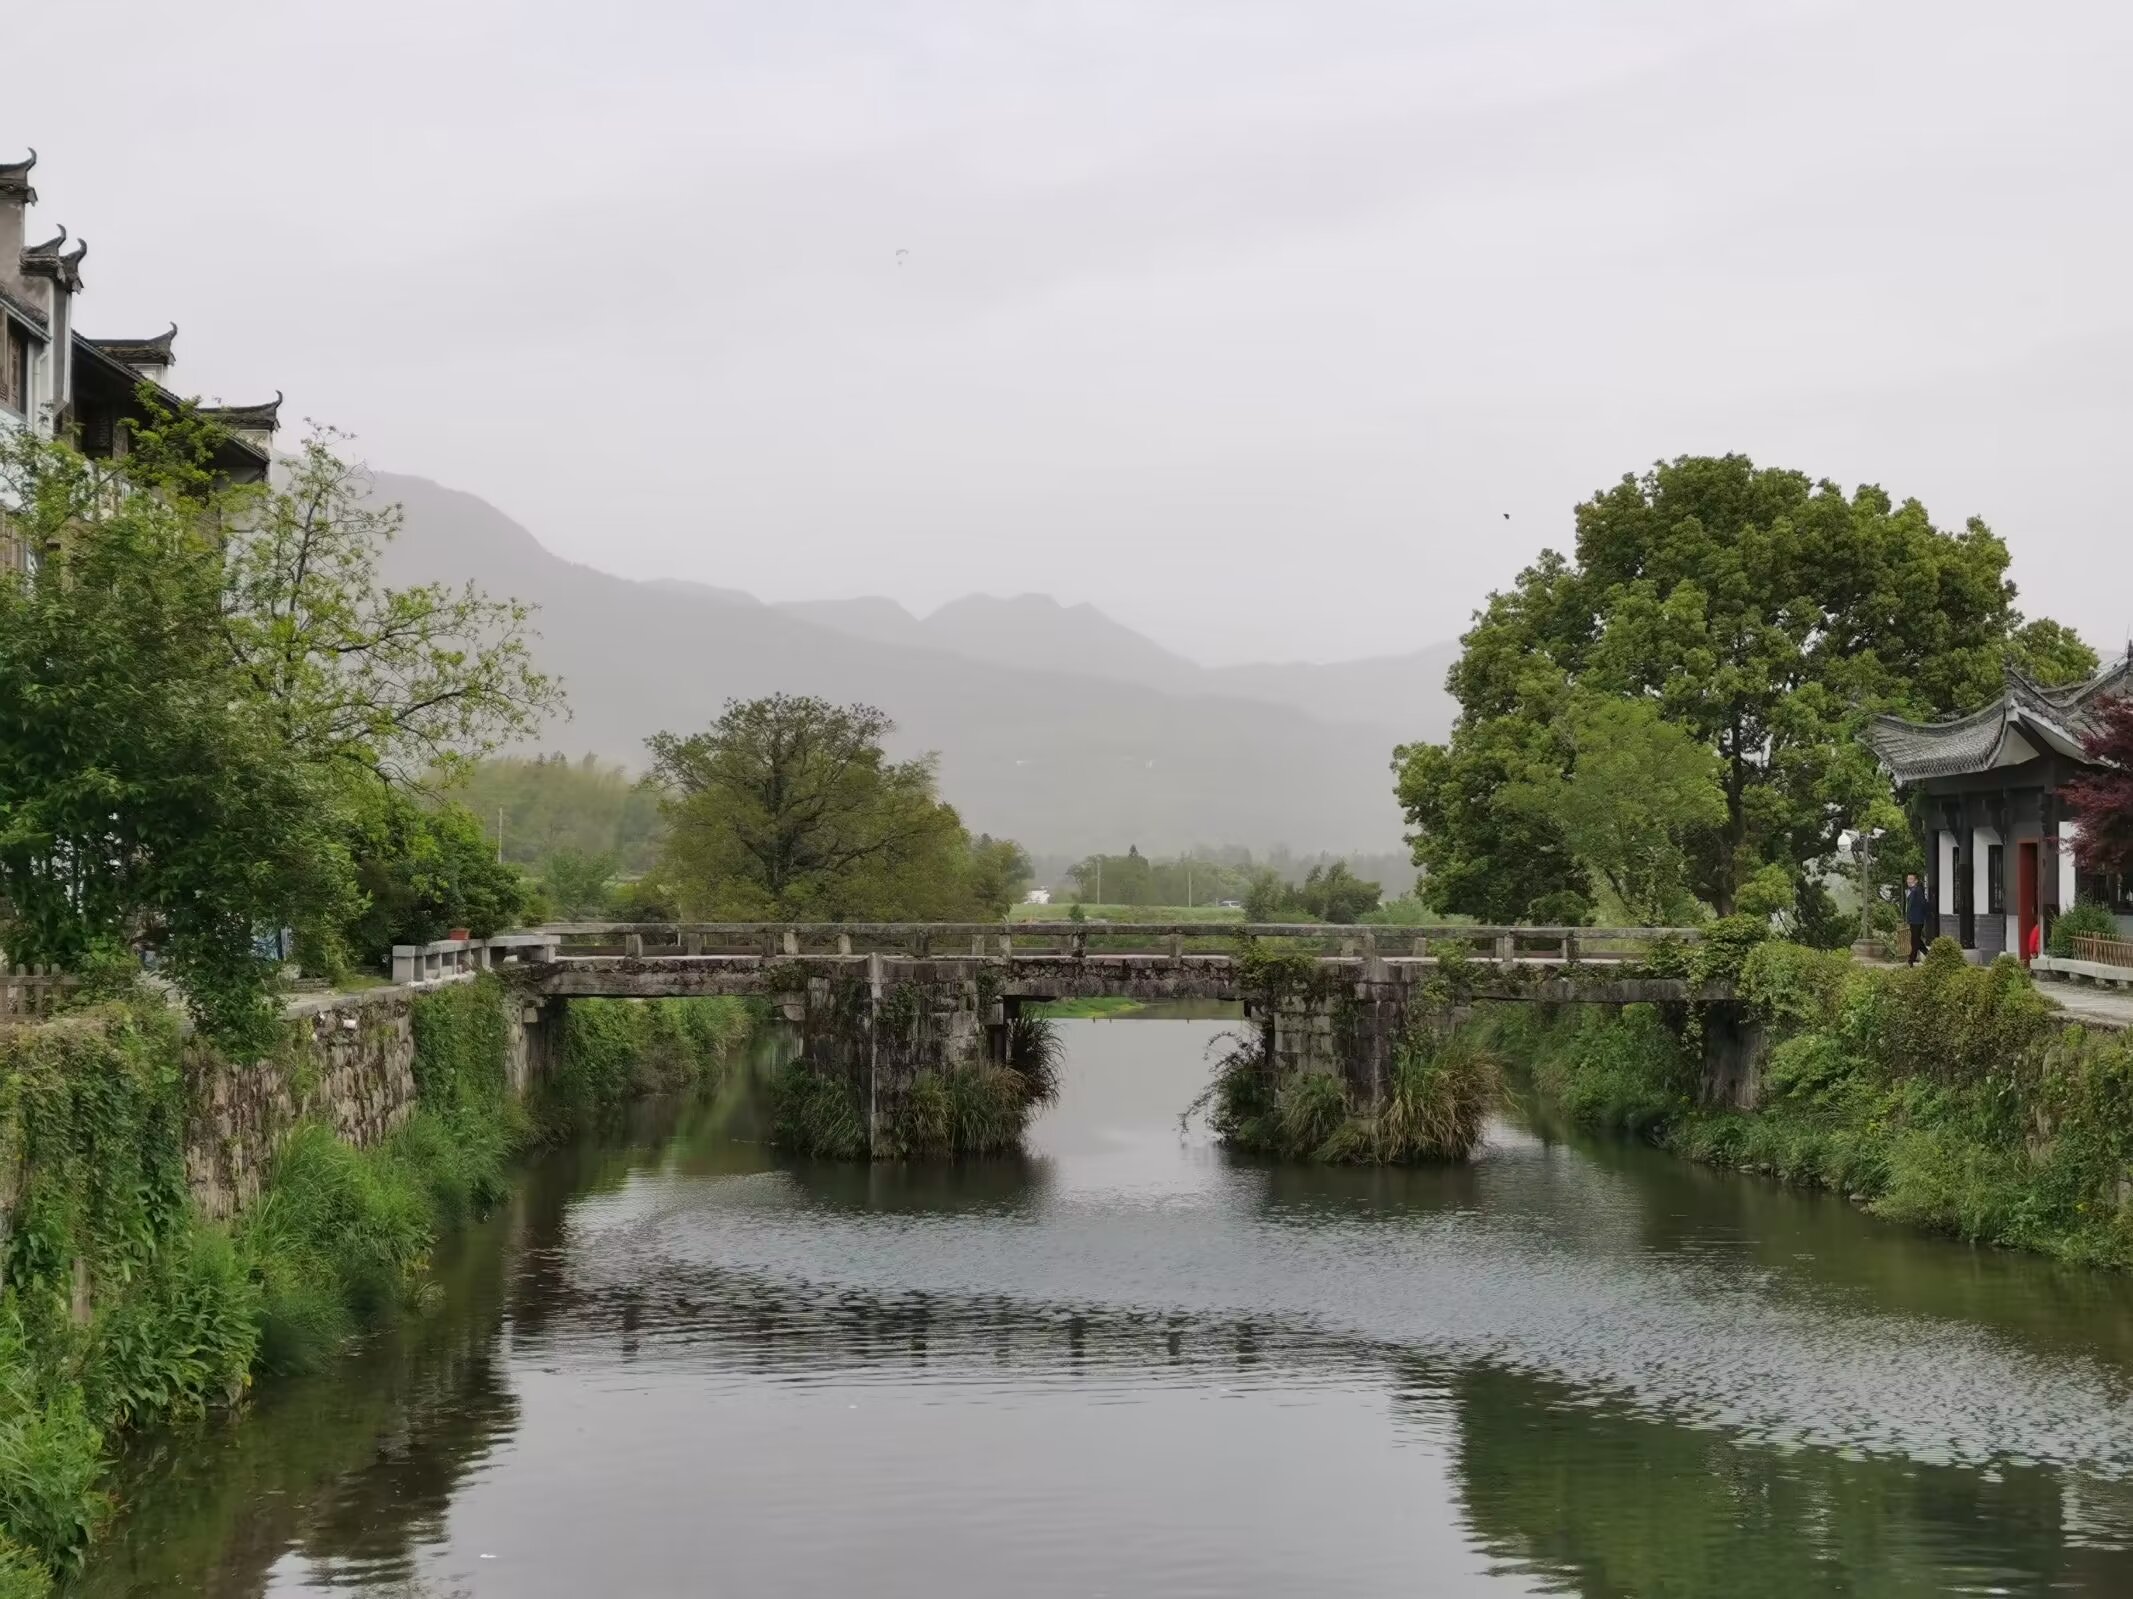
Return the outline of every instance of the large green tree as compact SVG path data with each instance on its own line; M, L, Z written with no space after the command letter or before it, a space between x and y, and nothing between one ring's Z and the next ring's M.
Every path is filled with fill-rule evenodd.
M1719 758L1683 727L1663 720L1648 700L1581 697L1565 713L1558 731L1570 754L1569 768L1513 786L1504 796L1508 807L1553 830L1577 861L1608 886L1620 908L1636 923L1666 926L1692 917L1696 913L1689 887L1691 842L1723 824L1726 816Z
M405 782L441 768L448 773L512 739L529 735L560 702L560 686L532 665L530 609L516 601L492 599L474 585L389 587L378 579L382 552L401 530L401 508L375 500L367 470L344 457L345 437L324 431L305 439L271 485L224 488L185 479L202 520L220 531L224 619L233 655L280 723L284 739L297 758L357 765L390 781ZM178 418L168 434L143 440L134 458L159 470L166 487L187 469L197 433Z
M1493 920L1561 915L1592 895L1590 862L1532 794L1573 774L1577 756L1567 712L1579 697L1640 701L1716 759L1724 817L1683 839L1688 892L1722 912L1731 911L1739 885L1769 862L1806 875L1831 856L1842 828L1886 804L1887 790L1855 735L1864 715L1885 710L1922 718L1967 710L1998 694L2005 665L2062 680L2094 667L2094 655L2056 623L2026 622L2016 608L2005 544L1980 521L1944 531L1915 499L1898 503L1876 486L1854 491L1737 457L1682 457L1603 491L1577 508L1574 559L1550 550L1479 613L1447 682L1462 708L1449 742L1397 751L1398 791L1431 904Z
M278 725L227 646L219 545L183 500L119 483L73 452L19 434L0 442L0 478L14 507L10 525L39 556L35 571L0 573L0 947L6 959L78 970L98 959L124 960L130 945L152 945L211 1030L257 1037L266 975L253 943L260 930L333 923L355 905L335 786L309 764L286 759Z
M376 853L380 808L412 772L450 765L523 731L555 701L556 687L529 665L525 611L469 591L391 590L377 582L377 554L397 515L370 505L363 476L335 455L330 437L311 440L276 483L230 484L211 470L222 430L189 408L159 411L151 409L116 468L20 430L0 430L0 497L13 535L37 555L31 569L0 572L0 946L10 958L73 967L133 949L156 952L211 1030L252 1042L271 1029L278 960L259 948L260 935L290 926L328 964L360 929L366 903L358 857Z
M398 790L379 790L354 831L358 883L365 900L364 909L347 926L351 954L371 965L389 964L392 945L430 943L463 926L475 937L485 937L518 923L529 905L529 885L517 869L499 860L478 819L461 805L433 803Z
M709 730L685 737L663 732L650 741L656 776L667 796L667 854L663 873L689 914L735 919L834 920L875 918L946 919L1005 914L1005 899L1027 872L990 840L978 849L952 807L937 797L933 759L893 760L882 747L894 724L868 705L837 706L812 697L777 695L729 704Z

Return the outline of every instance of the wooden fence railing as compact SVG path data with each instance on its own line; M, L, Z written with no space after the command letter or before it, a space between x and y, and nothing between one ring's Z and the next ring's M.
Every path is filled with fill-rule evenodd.
M2075 936L2072 941L2075 959L2093 963L2133 968L2133 939L2109 938L2098 936Z
M0 965L0 1025L50 1016L62 1007L68 994L79 985L77 978L56 973L45 967L9 969Z

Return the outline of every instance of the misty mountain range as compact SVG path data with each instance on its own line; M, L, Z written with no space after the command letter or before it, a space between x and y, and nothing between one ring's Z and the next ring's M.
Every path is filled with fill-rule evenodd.
M378 472L376 496L403 505L406 528L383 562L388 582L467 582L538 605L536 659L565 682L573 718L547 729L542 748L594 753L641 768L648 735L704 727L727 699L784 691L877 705L897 721L896 753L938 752L942 791L971 825L1046 850L1177 849L1200 843L1368 852L1400 848L1389 758L1395 743L1444 737L1455 709L1441 684L1457 645L1443 642L1405 655L1346 663L1200 667L1087 605L1062 605L1046 596L964 597L921 619L887 598L767 604L739 591L679 580L632 581L560 558L487 501L421 478Z

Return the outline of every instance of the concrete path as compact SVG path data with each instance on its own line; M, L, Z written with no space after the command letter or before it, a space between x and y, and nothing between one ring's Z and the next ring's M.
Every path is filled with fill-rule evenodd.
M2040 991L2071 1018L2088 1025L2121 1030L2133 1028L2133 989L2116 986L2109 987L2059 980L2042 980L2038 985Z

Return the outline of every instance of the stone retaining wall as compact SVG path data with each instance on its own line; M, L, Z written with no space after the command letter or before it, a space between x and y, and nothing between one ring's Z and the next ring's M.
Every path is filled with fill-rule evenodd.
M280 1139L302 1119L330 1124L340 1139L359 1148L376 1145L407 1121L415 1106L413 1007L417 989L396 987L306 1003L293 1019L309 1034L293 1061L273 1060L235 1067L202 1048L188 1047L186 1064L190 1107L186 1130L186 1163L189 1186L204 1215L226 1221L256 1199Z
M325 996L298 1002L289 1013L301 1036L293 1056L234 1067L202 1046L187 1047L188 1101L186 1163L189 1187L203 1214L225 1221L256 1200L280 1140L300 1121L313 1120L331 1126L340 1140L360 1149L380 1144L408 1120L416 1106L414 1014L415 999L437 985L397 985L352 995ZM514 1023L507 1032L506 1074L513 1093L521 1095L552 1069L560 1043L561 1006L507 991L499 999Z

